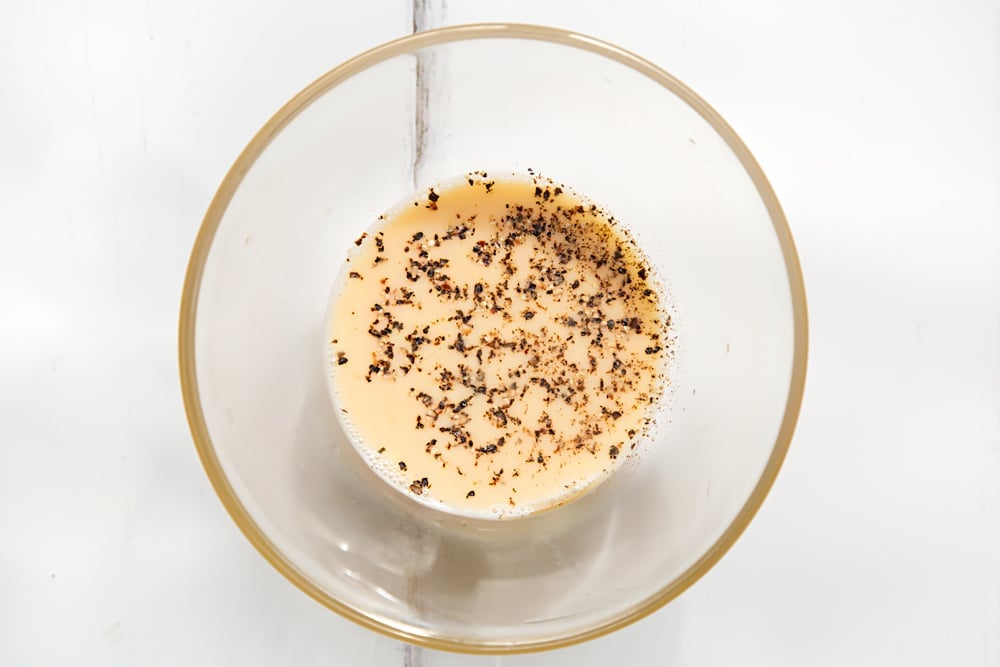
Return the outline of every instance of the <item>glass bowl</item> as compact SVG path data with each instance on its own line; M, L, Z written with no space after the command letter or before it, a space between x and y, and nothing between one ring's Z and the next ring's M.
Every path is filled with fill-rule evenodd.
M349 619L393 637L437 649L500 653L554 648L601 635L634 621L673 599L711 568L745 529L773 483L791 440L805 384L807 333L804 289L789 227L764 174L738 136L706 102L662 69L618 47L574 33L532 25L464 25L422 33L382 45L339 65L303 90L269 121L239 156L212 201L194 246L184 288L180 322L180 367L185 406L199 455L220 498L240 529L269 562L304 592ZM667 406L658 417L657 437L635 464L585 496L560 508L512 521L465 520L414 503L383 482L365 465L341 429L327 392L323 329L330 291L349 246L381 213L414 190L474 170L526 171L530 167L575 189L610 210L629 230L668 283L678 335Z

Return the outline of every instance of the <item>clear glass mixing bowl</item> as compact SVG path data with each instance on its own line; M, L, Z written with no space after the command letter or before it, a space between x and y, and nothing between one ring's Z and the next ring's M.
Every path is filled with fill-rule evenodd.
M194 247L183 294L180 328L181 377L186 410L200 457L221 500L250 542L288 579L319 602L369 628L429 647L476 652L512 652L557 647L610 632L659 608L701 577L739 537L772 485L792 437L804 386L807 338L805 295L791 234L774 193L747 148L713 108L662 69L618 47L576 33L525 25L469 25L427 32L385 44L340 65L300 92L254 137L224 179L208 211ZM350 243L382 212L415 189L477 169L524 172L530 166L603 204L630 229L667 281L677 314L677 348L669 401L655 441L636 465L572 504L525 519L504 522L464 520L420 506L388 487L363 463L339 426L325 386L323 323L330 290Z

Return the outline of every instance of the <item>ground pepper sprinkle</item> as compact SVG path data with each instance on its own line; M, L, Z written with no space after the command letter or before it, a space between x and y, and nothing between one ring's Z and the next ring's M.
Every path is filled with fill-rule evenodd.
M364 442L382 445L374 456L398 462L400 488L452 508L527 512L559 501L610 473L646 433L665 388L667 364L673 349L671 319L652 270L633 241L609 214L539 174L490 179L485 172L472 172L453 185L432 187L396 215L381 216L381 226L358 237L352 262L368 269L349 272L331 312L330 353L334 393L344 416Z

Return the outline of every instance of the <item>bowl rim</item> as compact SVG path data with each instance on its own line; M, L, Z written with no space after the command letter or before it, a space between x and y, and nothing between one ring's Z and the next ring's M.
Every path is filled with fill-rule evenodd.
M805 382L808 351L808 324L806 298L801 268L789 225L770 183L748 148L720 114L685 84L655 64L627 50L597 38L569 30L527 24L505 23L479 23L445 27L409 35L374 47L334 67L300 91L264 124L236 159L210 202L193 246L184 281L180 311L178 349L182 397L191 434L200 459L216 494L245 537L276 570L313 599L344 617L388 637L431 649L480 654L512 654L560 648L599 637L629 625L661 608L703 577L735 543L758 511L774 483L789 448L801 408ZM356 74L383 61L422 48L448 43L484 39L518 39L548 42L601 55L635 70L679 97L711 125L738 158L765 204L783 255L793 310L793 362L784 415L770 456L750 496L728 527L710 548L683 573L632 608L605 622L567 635L519 643L487 642L434 635L357 609L328 594L306 577L270 540L241 503L220 465L201 407L195 356L195 333L200 286L211 245L225 211L246 174L276 135L317 98Z

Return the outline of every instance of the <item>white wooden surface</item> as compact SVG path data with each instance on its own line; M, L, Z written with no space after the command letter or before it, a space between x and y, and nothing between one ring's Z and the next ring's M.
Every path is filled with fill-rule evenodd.
M676 2L415 2L420 26L510 19L564 26L617 42L659 63L696 89L724 114L761 161L787 211L804 263L812 317L812 352L806 400L796 440L776 488L745 536L709 575L668 608L610 637L561 651L505 658L471 658L414 649L362 630L313 603L274 572L237 532L209 487L187 435L175 366L175 323L186 256L213 190L249 137L287 98L323 71L364 48L413 30L414 12L409 0L301 2L161 0L13 0L0 4L0 665L574 665L675 665L1000 665L1000 6L988 0L800 3L789 0Z

